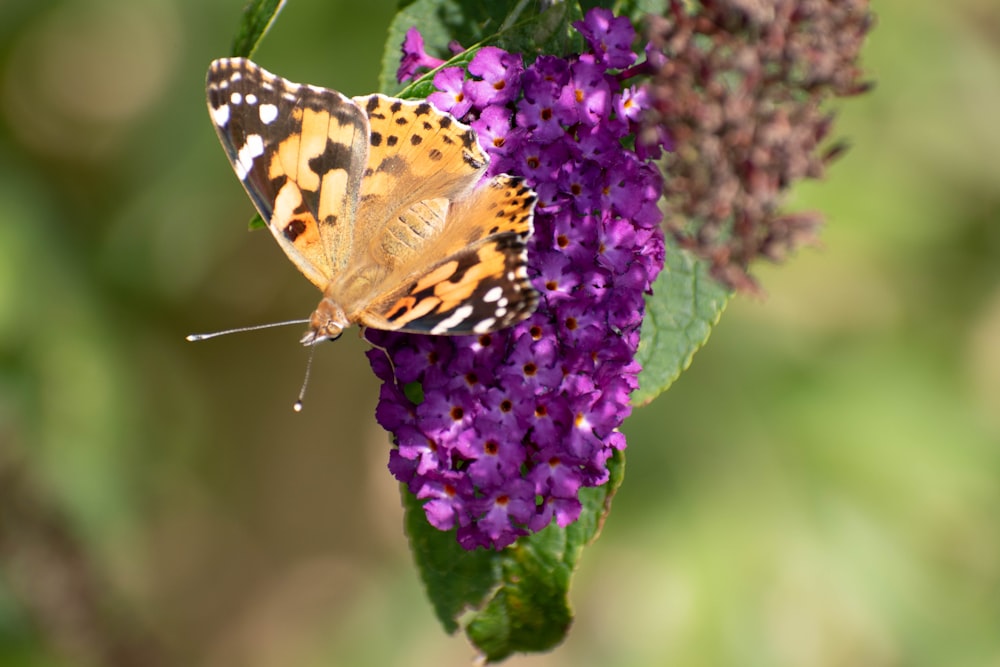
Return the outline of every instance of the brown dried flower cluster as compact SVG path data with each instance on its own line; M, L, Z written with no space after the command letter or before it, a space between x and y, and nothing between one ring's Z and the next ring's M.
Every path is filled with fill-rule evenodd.
M683 0L671 0L665 16L649 17L648 38L667 58L657 69L650 86L653 107L645 120L646 138L666 130L676 148L665 161L666 226L680 244L712 262L712 274L728 286L749 292L758 289L748 269L758 256L780 262L792 249L814 242L822 219L818 213L785 214L778 211L790 185L802 178L821 178L828 163L845 149L841 143L824 146L834 116L822 107L830 97L856 95L869 90L857 62L860 48L874 21L866 0L702 0L694 11L687 11Z

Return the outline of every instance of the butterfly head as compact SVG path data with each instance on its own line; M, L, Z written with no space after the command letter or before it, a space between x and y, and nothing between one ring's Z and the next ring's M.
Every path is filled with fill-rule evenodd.
M302 344L308 346L314 345L327 340L335 340L340 337L343 331L350 323L342 307L329 297L324 297L310 319L310 327L301 340Z

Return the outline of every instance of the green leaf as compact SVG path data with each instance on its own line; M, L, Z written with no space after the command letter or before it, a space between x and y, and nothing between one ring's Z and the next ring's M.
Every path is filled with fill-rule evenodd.
M510 52L522 54L526 62L532 62L537 56L542 54L563 55L571 52L579 53L583 46L583 38L571 24L584 18L579 3L563 1L555 3L541 12L534 7L515 15L509 15L502 30L489 42ZM517 9L521 9L529 3L522 2Z
M244 10L240 26L231 46L231 54L235 56L250 57L284 5L286 0L249 0Z
M580 519L564 529L552 524L538 533L524 537L500 552L483 550L465 551L456 542L455 531L440 532L428 524L420 501L403 487L406 526L415 560L438 618L450 634L463 627L468 638L489 662L499 661L516 652L547 651L562 642L573 620L568 600L570 582L583 547L595 539L609 510L611 501L624 476L624 455L617 451L609 460L610 480L604 486L580 490L582 509Z
M248 231L254 231L262 228L266 228L267 224L260 215L259 213L255 213L251 220L249 221L248 226Z
M666 253L666 264L653 286L653 293L646 298L646 311L637 358L643 367L639 377L640 388L632 394L633 405L645 405L669 387L690 364L694 354L707 340L713 327L718 321L731 293L710 277L705 261L697 260L668 240Z
M405 515L404 524L409 537L411 550L437 616L447 632L452 635L459 627L458 618L467 607L479 606L496 586L500 578L494 553L481 550L467 552L456 542L454 530L446 532L437 530L428 523L420 500L401 485Z
M500 2L483 2L479 0L415 0L402 6L390 25L383 58L379 89L388 94L396 94L402 87L395 79L401 56L401 47L407 31L414 25L420 30L427 52L444 58L449 53L448 44L454 40L469 49L486 45L495 45L510 51L522 54L528 62L541 53L564 54L572 50L578 50L583 41L570 23L582 17L578 2L557 2L543 11L537 11L536 2L527 0ZM471 58L471 54L464 59L464 65Z
M423 385L418 382L410 382L403 385L403 392L407 399L415 406L422 404L424 400L424 396Z

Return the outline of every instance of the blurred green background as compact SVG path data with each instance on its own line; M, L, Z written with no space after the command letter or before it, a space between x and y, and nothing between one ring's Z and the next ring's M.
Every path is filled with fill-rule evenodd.
M223 156L204 108L204 73L210 59L226 54L244 0L3 1L0 16L0 466L19 469L57 510L68 513L123 608L191 666L419 666L469 664L471 649L440 631L409 561L395 483L385 469L388 440L372 418L378 390L355 335L318 351L304 413L291 412L307 358L294 327L190 344L186 333L307 316L319 298L265 232L246 232L252 208ZM994 0L875 2L879 21L863 57L877 91L841 105L836 133L854 144L825 182L798 188L792 206L825 211L824 248L804 251L783 266L759 268L766 299L737 299L677 386L630 419L627 475L601 539L586 553L572 593L578 620L567 642L552 654L511 659L508 665L997 666L1000 660L1000 8ZM268 68L290 78L361 94L374 89L393 0L315 2L291 1L255 57ZM13 593L45 567L0 571L0 665L69 665Z

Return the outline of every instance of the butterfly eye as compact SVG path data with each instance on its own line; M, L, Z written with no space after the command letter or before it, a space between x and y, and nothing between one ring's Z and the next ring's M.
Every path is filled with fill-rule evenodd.
M332 298L324 297L310 318L310 328L301 340L302 345L311 346L327 340L335 340L340 337L343 331L350 323L342 307L337 304Z

